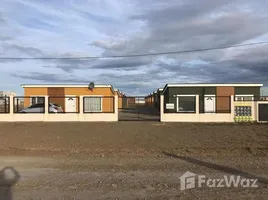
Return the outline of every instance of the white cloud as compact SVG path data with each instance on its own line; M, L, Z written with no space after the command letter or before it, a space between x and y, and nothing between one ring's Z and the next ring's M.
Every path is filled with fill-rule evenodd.
M73 0L59 1L27 0L2 0L0 8L0 57L17 56L33 57L96 56L134 54L187 50L268 40L268 15L265 9L265 1L237 0L200 0L171 0L167 1L157 0ZM259 46L183 54L151 57L143 57L115 59L67 60L38 60L28 61L0 60L0 83L5 90L16 89L20 90L19 85L23 82L80 82L94 81L104 83L110 83L123 90L143 94L149 93L158 87L162 87L168 82L203 82L219 80L223 82L234 81L247 81L261 82L268 85L267 77L268 73L267 67L268 61L266 57L268 50L268 45L259 45Z

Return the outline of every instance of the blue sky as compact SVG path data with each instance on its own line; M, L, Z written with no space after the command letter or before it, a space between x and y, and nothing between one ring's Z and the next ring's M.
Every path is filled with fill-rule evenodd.
M251 0L202 0L170 0L166 1L152 0L69 0L62 1L56 0L1 0L0 13L0 57L56 57L89 56L104 56L149 53L169 51L176 51L234 45L252 42L268 41L268 15L265 9L268 5L267 0L259 0L255 2ZM147 57L106 59L76 60L0 60L0 90L12 90L22 95L20 84L24 83L88 83L93 81L97 84L110 84L128 94L140 95L147 94L167 83L200 82L251 82L262 83L268 87L268 44L255 46L186 54ZM264 89L266 95L268 90Z

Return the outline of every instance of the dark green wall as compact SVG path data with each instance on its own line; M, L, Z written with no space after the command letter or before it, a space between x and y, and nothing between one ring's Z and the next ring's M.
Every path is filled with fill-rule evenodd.
M261 93L261 87L235 87L235 93L236 95L249 94L253 94L253 95L258 97L262 95L260 95Z
M173 96L176 95L191 95L195 94L200 96L199 104L200 110L203 110L204 108L204 95L216 95L216 87L169 87L171 88L167 88L164 93L165 104L168 103L174 103L175 105L175 109L176 109L177 105L176 104L176 97ZM168 110L167 111L165 107L164 110L166 112L174 112L177 110Z
M157 102L156 104L155 102L155 107L159 109L160 111L160 96L162 95L162 91L157 90L156 97L158 101Z
M216 87L171 87L166 89L170 90L169 91L169 96L174 95L178 95L178 94L182 95L184 94L186 95L197 94L202 96L206 94L216 94Z
M200 107L200 111L204 110L204 95L208 95L211 94L216 95L216 87L168 87L170 88L166 88L165 92L163 93L164 97L164 103L174 103L175 105L175 109L176 109L177 105L176 104L176 97L173 96L175 95L183 95L183 94L187 95L196 94L200 96L199 107ZM239 95L244 94L252 94L257 97L261 95L261 87L248 87L244 86L246 87L235 87L235 94ZM164 111L167 112L176 112L176 110L168 110L164 107Z

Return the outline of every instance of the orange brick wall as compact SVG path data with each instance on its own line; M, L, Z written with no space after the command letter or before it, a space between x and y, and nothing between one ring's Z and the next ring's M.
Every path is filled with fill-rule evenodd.
M114 107L113 105L114 101L114 99L110 96L114 96L113 91L112 92L111 88L94 88L93 91L91 91L87 88L77 88L73 87L75 88L64 88L65 90L65 95L78 95L76 96L85 95L83 96L92 95L99 95L103 96L102 101L102 112L109 112L113 111Z
M118 108L121 109L122 107L122 101L123 103L122 99L122 95L117 91L114 93L118 95Z
M216 105L217 103L217 111L226 110L230 110L230 98L227 97L230 97L232 95L236 94L235 93L234 87L230 87L225 86L221 87L217 87L216 90L217 96L217 100Z
M49 101L50 103L54 103L60 105L62 108L64 112L65 110L65 100L64 96L65 96L64 92L64 88L56 88L52 87L54 88L48 88ZM77 108L76 106L77 110L75 111L78 111L78 106Z
M98 95L103 97L102 102L102 111L105 112L109 112L113 111L114 107L113 102L114 104L114 98L111 97L115 95L114 94L110 87L104 88L94 88L92 92L87 88L79 88L75 87L71 88L72 87L61 88L60 92L58 94L55 89L57 89L56 87L53 91L52 88L24 88L24 95L27 96L41 96L45 95L56 96L67 96L65 95L74 96L81 96L79 95L86 96L94 95L98 96ZM29 107L30 103L30 98L25 98L24 105ZM60 102L53 102L59 104L64 108L65 106L62 100ZM77 100L77 109L79 102L77 98ZM57 99L53 98L54 101Z
M30 106L30 96L43 96L48 94L48 88L24 88L24 97L25 95L24 102L24 107L26 107Z
M121 109L123 104L122 101L123 103L123 99L122 98L124 97L119 96L118 99L118 108Z

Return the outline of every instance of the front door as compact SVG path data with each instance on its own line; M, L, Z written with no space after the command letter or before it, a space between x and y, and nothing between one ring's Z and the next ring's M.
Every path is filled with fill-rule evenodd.
M215 113L216 106L215 105L216 101L215 100L215 96L208 96L210 95L206 96L205 97L204 105L205 109L205 113Z
M65 101L65 112L76 112L76 98L72 97L67 97Z

